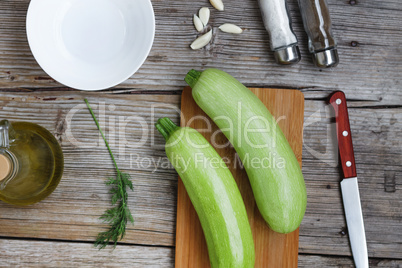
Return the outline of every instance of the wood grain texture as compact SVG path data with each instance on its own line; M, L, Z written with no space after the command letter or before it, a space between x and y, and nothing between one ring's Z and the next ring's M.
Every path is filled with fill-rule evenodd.
M250 87L277 87L301 89L307 99L317 99L325 97L333 90L344 90L349 98L356 100L367 100L371 106L384 105L400 105L402 97L400 86L394 81L400 81L402 55L401 51L402 37L402 14L398 0L370 1L362 0L351 6L348 1L328 0L333 26L334 34L338 42L340 65L332 70L321 70L313 66L307 47L307 37L304 31L296 0L288 0L295 33L299 40L302 57L302 62L293 66L277 66L269 47L269 39L262 22L257 1L248 1L234 0L225 6L225 12L219 12L211 8L211 17L209 25L213 28L213 38L211 44L199 51L192 51L188 46L198 35L192 23L192 16L203 6L210 6L207 0L197 1L165 0L153 0L156 20L156 33L154 45L148 59L140 70L117 88L128 91L151 90L181 90L185 85L183 79L187 71L192 68L202 69L212 67L220 68L228 72ZM0 88L28 90L63 87L42 71L30 52L25 33L25 16L30 0L3 0L0 9ZM218 31L218 26L226 22L233 22L246 30L240 35L232 35Z
M86 243L57 242L43 241L27 241L2 239L0 242L1 261L0 267L91 267L151 267L157 268L162 267L173 267L174 249L166 247L149 247L132 245L128 246L120 246L114 250L110 249L100 250L94 248L92 244Z
M286 235L277 233L271 230L265 222L257 208L246 172L235 162L236 152L219 129L194 101L191 88L186 87L182 95L181 109L182 113L181 126L196 128L212 144L223 159L228 159L228 166L239 187L245 205L253 235L256 256L255 267L297 267L298 245L299 230ZM185 189L183 182L179 178L178 187L177 220L176 231L176 252L175 267L181 268L190 267L210 267L206 241L196 212ZM301 166L304 99L303 94L295 90L287 90L252 88L251 90L267 107L275 118L287 138Z
M351 256L339 188L340 177L333 115L323 100L334 90L343 90L348 100L349 112L369 254L371 267L401 267L402 238L400 234L402 218L402 139L402 107L401 74L402 14L399 0L370 1L328 0L341 62L335 69L321 70L314 67L307 49L307 37L304 32L296 0L288 0L294 28L300 43L302 61L293 67L277 66L269 49L268 37L261 20L257 1L234 0L225 5L225 12L217 12L211 8L211 25L214 31L212 43L200 51L191 51L188 46L197 35L191 22L192 16L202 6L209 6L208 1L152 0L156 17L156 31L155 42L147 60L136 74L119 86L104 92L115 93L155 94L150 96L106 96L102 94L88 95L72 91L56 82L41 69L30 52L25 33L25 18L29 0L2 0L0 6L0 91L23 91L24 93L0 93L0 116L14 120L36 122L48 128L62 144L66 159L66 168L62 182L49 198L34 206L19 208L0 203L0 237L0 261L5 266L54 266L65 267L76 258L81 266L123 266L127 267L158 266L160 254L139 249L140 256L128 256L119 260L111 255L94 255L90 245L62 242L29 241L28 239L59 239L75 241L93 241L97 233L104 227L97 218L109 205L109 195L103 183L114 171L95 127L85 111L79 111L72 124L73 133L80 142L90 143L97 139L98 146L83 147L72 144L67 136L64 121L66 114L86 96L90 96L94 102L104 101L107 109L105 124L108 138L115 138L111 148L119 153L123 147L128 159L119 156L121 168L134 175L135 192L130 194L130 206L134 206L135 226L129 226L127 237L121 244L133 243L164 246L157 248L171 261L163 267L172 267L174 254L172 246L174 245L177 183L176 173L170 166L156 169L153 160L163 159L162 138L152 132L153 120L150 107L155 104L168 106L155 108L156 116L168 116L178 121L179 96L161 96L156 94L179 94L185 85L183 79L188 69L217 67L229 72L248 86L294 88L301 90L306 97L303 151L303 170L308 190L308 208L301 226L299 267L353 267L352 258L333 255ZM145 117L148 133L155 140L142 146L130 147L142 134L140 122L128 123L127 143L119 143L119 135L108 125L121 116L127 118L131 115ZM218 31L217 27L224 22L233 22L246 30L242 34L235 36ZM77 251L64 254L70 246L77 247ZM110 112L108 104L115 104L115 110ZM18 238L22 240L8 240L4 237ZM56 247L60 253L53 254Z
M372 109L349 102L349 116L354 147L357 170L359 178L359 186L369 254L372 257L379 257L400 258L398 252L402 252L402 237L396 234L400 233L402 217L402 194L401 190L402 178L402 141L399 137L402 130L402 114L400 108ZM307 183L308 206L306 216L301 227L300 244L302 252L316 252L329 250L336 255L350 255L350 250L339 185L342 175L339 167L338 148L336 141L335 122L331 107L324 102L305 102L305 110L303 170ZM315 246L319 243L320 249Z
M110 196L104 183L107 178L115 175L112 162L95 124L86 107L83 99L88 98L104 130L119 164L120 169L133 175L135 191L129 193L129 205L133 210L136 226L128 225L126 242L153 245L173 245L177 180L174 169L166 164L168 162L162 149L162 136L155 135L153 124L162 115L171 117L178 122L178 113L173 109L178 107L179 96L128 96L76 93L67 95L62 93L50 94L37 93L30 95L20 94L0 95L0 118L6 118L12 121L28 121L39 124L55 135L62 147L65 160L64 175L57 189L45 200L32 206L24 207L16 207L1 202L0 207L0 220L3 227L0 236L31 237L54 239L93 241L97 233L108 227L97 218L110 206ZM72 116L70 124L66 121ZM143 135L144 141L139 141Z
M323 256L303 255L299 255L299 267L324 267L328 268L335 267L340 268L338 267L345 268L355 268L352 257L349 258L336 256ZM395 268L399 268L402 264L402 260L398 260L376 259L369 259L369 267L380 267Z
M17 268L34 267L122 267L133 267L137 268L148 267L162 268L174 267L174 247L155 247L131 245L120 246L113 251L109 249L100 251L94 248L91 244L85 243L76 243L60 241L56 242L48 241L30 241L3 239L0 242L1 262L0 267L13 267ZM298 262L298 268L324 267L329 268L333 267L354 268L352 257L328 256L317 256L300 254ZM370 267L398 268L402 266L402 260L370 259L369 263Z
M163 138L153 131L153 125L159 117L168 116L177 124L180 118L177 112L180 102L180 95L115 95L95 93L69 92L37 92L29 93L0 93L0 117L16 121L30 121L46 127L61 143L65 158L65 172L60 184L53 194L43 201L33 206L16 207L0 202L0 236L4 237L93 241L97 233L107 227L97 219L109 205L110 197L103 183L107 177L114 175L113 167L106 149L89 114L85 109L83 98L88 98L101 122L122 170L131 174L134 179L135 192L129 194L129 200L136 222L134 226L128 226L127 236L122 243L134 243L148 245L174 246L177 193L177 175L171 166L167 167L156 162L166 159L163 147ZM367 107L360 102L349 102L349 114L354 145L360 192L369 256L377 258L399 258L402 251L402 236L395 235L400 233L402 218L402 165L402 141L399 136L402 131L402 113L400 108L374 109ZM334 118L330 106L323 101L305 100L303 171L306 183L308 199L307 210L300 229L299 253L351 256L339 185L341 175L338 163ZM147 125L149 138L143 146L133 146L142 134L141 125L134 120L127 125L126 142L120 143L120 137L113 125L117 126L121 115L126 119L132 115L143 117ZM65 121L67 115L77 105L81 105L72 120L71 131L76 140L88 146L74 145L68 137ZM105 103L105 116L100 116L98 104Z

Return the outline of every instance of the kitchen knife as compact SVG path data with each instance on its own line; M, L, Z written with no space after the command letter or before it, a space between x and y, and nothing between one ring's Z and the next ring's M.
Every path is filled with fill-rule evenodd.
M342 91L336 91L331 96L329 101L335 110L336 124L336 131L337 135L340 159L343 172L344 178L341 182L341 188L348 231L354 261L357 268L364 268L369 267L366 241L358 186L355 162L351 133L345 95Z

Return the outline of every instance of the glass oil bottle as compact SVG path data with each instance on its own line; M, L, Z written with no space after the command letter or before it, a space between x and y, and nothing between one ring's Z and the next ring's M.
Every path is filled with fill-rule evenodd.
M58 184L62 176L64 164L63 155L61 148L54 136L47 130L39 125L27 122L15 122L11 124L8 120L4 120L0 122L0 199L6 202L17 205L29 205L40 201L52 193Z

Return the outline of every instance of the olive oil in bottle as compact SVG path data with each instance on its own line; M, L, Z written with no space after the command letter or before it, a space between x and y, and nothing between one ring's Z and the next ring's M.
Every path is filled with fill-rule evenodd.
M11 124L4 119L0 124L0 199L11 204L22 205L26 205L35 203L46 197L55 189L61 178L63 170L63 155L59 144L52 134L44 128L36 124L25 122L16 122Z

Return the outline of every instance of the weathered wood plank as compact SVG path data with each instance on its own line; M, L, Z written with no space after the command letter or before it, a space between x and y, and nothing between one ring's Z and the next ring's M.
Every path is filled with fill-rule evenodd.
M116 127L124 121L118 117L123 115L125 120L130 116L136 116L144 118L147 127L141 125L133 119L127 126L125 138L117 131L113 134L108 115L105 131L118 160L120 168L131 173L134 179L135 192L130 194L130 205L133 209L134 217L136 222L135 227L129 225L126 240L132 243L155 245L173 245L174 235L177 175L172 168L154 172L154 163L148 161L162 159L164 151L152 149L151 136L146 136L147 142L137 148L130 148L143 131L153 132L153 123L156 119L152 117L151 110L154 105L156 116L169 116L178 119L178 117L170 106L178 107L179 96L130 96L126 97L91 94L56 95L36 94L28 96L21 94L13 94L0 100L0 117L11 120L28 121L40 124L54 133L61 143L65 158L65 169L63 178L57 190L46 200L33 206L18 208L1 202L0 221L4 224L0 236L35 237L93 241L97 233L105 227L98 218L109 205L110 196L104 183L107 178L115 174L110 157L92 119L82 99L86 96L96 109L96 104L103 102L108 112L111 104L115 106ZM75 114L71 128L64 122L67 114L75 105L81 105L80 110ZM162 137L155 134L155 144L162 145ZM81 145L71 143L75 138ZM59 232L62 225L64 232ZM16 219L21 219L16 224ZM102 116L98 118L103 121ZM98 143L91 146L93 142Z
M401 109L383 109L377 110L371 109L349 108L350 122L356 158L357 171L368 246L369 255L373 257L387 256L387 257L400 255L402 251L402 237L397 235L402 227L402 195L401 191L402 177L402 142L399 136L402 130L402 114ZM335 122L331 118L329 107L322 102L307 102L305 106L306 110L304 134L303 170L307 184L308 202L306 215L301 228L300 247L301 252L316 252L330 250L334 255L350 253L346 224L344 217L339 183L341 179L341 171L336 165L338 159L335 129ZM320 247L316 247L316 243L320 243Z
M109 196L103 183L107 177L114 174L112 163L90 116L83 105L74 115L71 134L88 148L73 144L64 120L73 107L83 104L82 98L88 97L95 109L95 104L105 103L105 113L106 125L105 130L122 169L131 173L134 179L135 191L130 194L130 205L133 209L136 224L128 229L125 243L174 246L177 176L173 168L161 165L167 163L162 146L162 137L153 131L153 125L158 116L170 116L178 123L179 117L173 109L179 107L179 95L111 95L74 92L39 92L31 94L15 93L0 93L0 117L12 120L28 120L42 125L50 130L61 142L65 157L65 173L60 185L50 197L39 204L20 208L0 203L0 237L26 237L86 241L93 241L96 235L104 226L97 218L109 205ZM399 258L402 251L401 224L402 191L401 186L402 141L399 136L402 130L402 113L400 108L388 109L374 109L364 108L351 102L349 111L356 156L358 176L370 258ZM322 101L306 100L305 105L305 116L303 170L307 186L308 196L307 212L300 229L300 252L312 254L350 255L348 237L344 233L345 225L339 188L340 172L336 165L335 139L328 132L334 126ZM111 126L128 119L129 115L145 118L142 126L135 117L126 126L126 140ZM133 147L146 129L148 139L142 146ZM153 106L156 116L151 116ZM89 146L98 141L99 145Z
M0 259L2 267L96 267L100 266L105 267L174 267L174 248L170 247L148 247L133 245L119 245L114 251L107 249L99 251L95 249L92 245L85 243L78 243L39 241L13 240L4 239L0 241ZM354 267L352 258L348 257L333 257L299 254L298 267L302 268L319 267ZM380 267L399 268L402 264L402 260L374 259L370 259L370 267Z
M192 14L197 12L199 7L209 5L207 0L201 2L173 0L165 1L153 0L156 17L156 37L152 51L143 67L133 76L118 87L130 90L158 89L163 90L180 90L184 86L183 77L189 69L215 67L228 71L249 87L281 87L302 89L307 98L322 98L335 89L344 90L350 99L373 101L370 105L400 105L402 98L400 86L402 67L400 63L402 59L401 47L402 41L402 14L398 0L372 1L357 1L356 5L350 5L348 1L328 0L334 26L334 33L338 40L341 63L337 68L330 70L320 70L314 67L307 51L307 38L304 32L296 0L289 1L295 31L299 39L303 59L298 65L285 67L276 65L269 49L268 37L261 21L257 1L229 1L224 12L218 12L211 9L212 14L210 22L214 29L214 35L212 43L201 51L191 51L189 45L196 35L192 22ZM30 0L3 0L0 10L0 88L52 88L61 86L43 72L35 61L28 47L25 31L25 14ZM234 36L219 31L216 27L225 22L234 22L245 28L244 34ZM351 46L351 41L358 41L357 47Z
M333 256L329 257L327 256L305 255L299 255L299 267L324 267L328 268L335 267L339 268L340 267L345 268L349 267L350 268L355 268L352 257L348 258L344 257ZM369 267L378 267L399 268L402 264L402 260L377 259L369 259Z
M167 247L156 247L129 245L124 246L120 245L114 250L110 249L98 250L94 248L92 244L84 243L52 242L35 241L11 240L2 239L0 242L0 259L2 267L153 267L157 268L162 267L173 267L174 255L174 249Z

